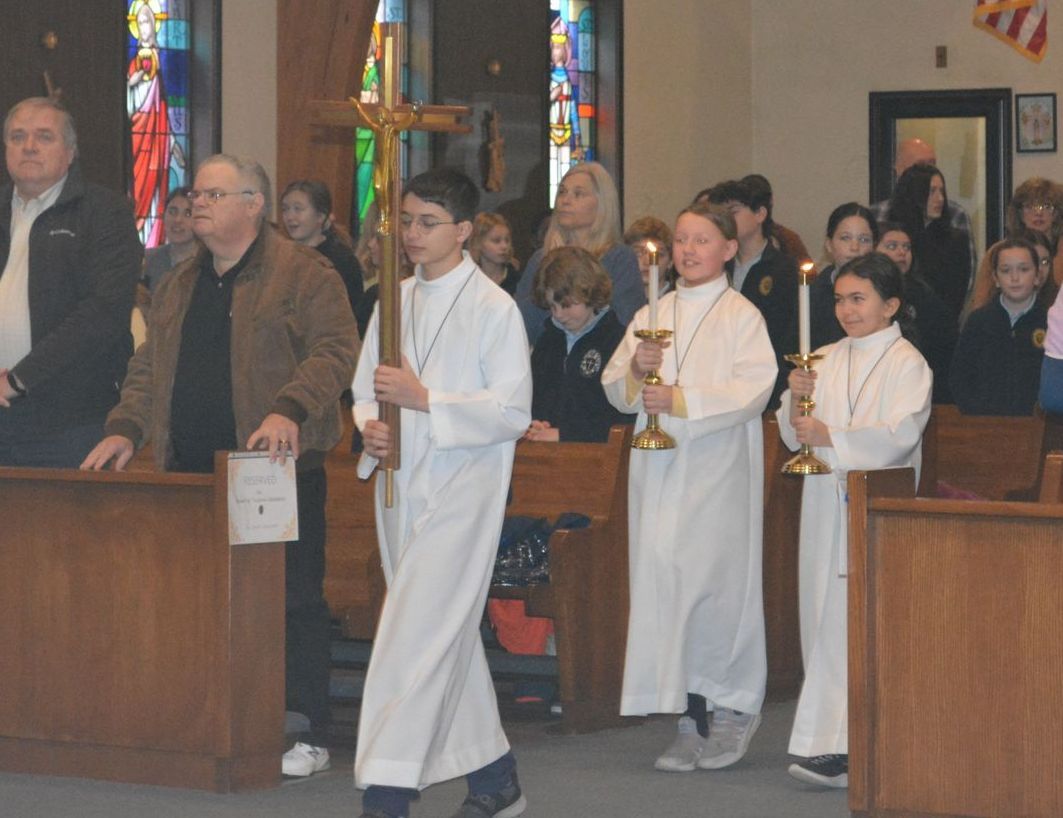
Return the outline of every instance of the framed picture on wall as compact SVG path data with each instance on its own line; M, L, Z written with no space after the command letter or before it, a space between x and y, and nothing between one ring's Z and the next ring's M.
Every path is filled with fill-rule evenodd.
M1018 153L1045 152L1055 152L1057 148L1056 93L1044 93L1042 94L1016 94L1016 145Z

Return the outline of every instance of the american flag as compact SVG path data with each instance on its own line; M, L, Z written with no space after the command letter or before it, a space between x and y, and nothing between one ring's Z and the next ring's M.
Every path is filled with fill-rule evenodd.
M974 24L997 37L1031 60L1039 63L1047 50L1047 0L1004 0L998 3L991 0L976 0L976 7L974 13Z

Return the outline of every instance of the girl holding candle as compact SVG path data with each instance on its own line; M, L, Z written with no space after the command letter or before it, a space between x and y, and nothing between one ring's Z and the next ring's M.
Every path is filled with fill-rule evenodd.
M841 267L834 282L835 313L847 336L817 351L824 356L813 373L794 368L777 414L782 440L794 451L803 443L811 444L815 455L832 467L832 473L804 477L800 531L799 584L801 638L805 675L788 751L805 759L790 766L791 775L805 782L831 787L848 786L847 641L847 475L850 470L912 466L918 471L921 460L921 436L929 416L932 374L924 358L903 335L899 320L904 282L896 265L886 256L876 252L853 259ZM797 402L800 395L812 395L816 405L812 416L801 416Z
M676 440L675 449L631 451L629 530L631 600L621 714L681 713L676 741L656 760L656 769L677 772L727 767L741 758L759 724L766 677L761 577L763 466L761 417L778 373L774 353L761 313L729 286L726 272L738 249L734 217L718 205L696 204L680 212L671 253L680 277L676 289L659 299L659 327L674 332L669 342L638 341L634 331L650 327L649 308L639 310L601 377L608 399L619 412L640 412L639 427L645 426L647 413L659 414L662 429ZM657 369L662 385L642 385L647 372ZM707 712L714 711L711 730Z

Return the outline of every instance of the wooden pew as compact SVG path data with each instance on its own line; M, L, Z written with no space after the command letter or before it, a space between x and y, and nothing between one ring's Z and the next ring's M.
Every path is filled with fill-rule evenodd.
M560 696L563 707L562 730L579 733L623 723L618 714L628 613L627 474L630 427L614 427L606 444L576 444L518 443L513 473L513 498L506 514L553 518L568 510L591 517L591 528L556 532L550 540L551 583L527 588L491 587L491 597L525 600L529 615L551 617L555 620ZM343 441L330 453L326 465L328 472L326 597L347 638L372 639L385 592L373 519L373 481L359 481L355 473L356 459L350 455L350 424Z
M342 634L349 639L371 640L374 636L380 609L386 590L380 559L375 526L374 507L374 480L362 481L356 475L357 455L351 454L351 440L354 428L350 413L344 414L344 434L339 444L328 453L326 460L328 487L326 506L326 570L324 592L333 617L339 620Z
M590 528L555 531L550 540L550 583L524 588L493 586L489 596L505 599L524 599L528 615L554 618L560 694L563 711L561 729L566 732L585 732L635 721L618 716L629 610L627 483L631 428L617 425L605 444L573 443L564 444L519 442L513 470L513 497L507 514L555 519L563 511L575 511L591 518Z
M1063 600L1058 581L1063 572L1063 505L1013 502L936 500L912 497L911 470L849 474L850 573L849 578L849 806L855 816L926 818L942 816L1019 816L1053 818L1063 815L1063 780L1058 773L1063 761Z
M0 468L0 497L5 520L0 529L0 595L6 612L0 619L0 665L5 671L0 698L0 771L75 776L225 792L278 785L282 774L284 692L284 546L280 543L229 547L225 454L218 454L215 475Z
M781 474L782 465L793 455L782 442L775 417L766 415L763 424L765 467L763 549L763 587L768 669L767 696L776 700L785 700L798 696L803 676L803 664L800 641L798 594L799 521L804 477Z
M1063 451L1052 451L1046 454L1044 464L1039 496L1039 503L1063 503Z
M1046 432L1046 417L1040 413L1027 417L1007 417L962 415L954 405L935 405L924 439L923 460L919 496L936 497L936 482L941 481L955 488L971 491L983 498L994 500L1016 499L1035 500L1043 461Z

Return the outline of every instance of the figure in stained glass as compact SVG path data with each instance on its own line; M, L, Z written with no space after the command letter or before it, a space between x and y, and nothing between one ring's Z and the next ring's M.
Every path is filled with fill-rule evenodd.
M136 52L128 67L128 109L130 113L134 177L133 196L137 228L146 246L153 247L161 243L162 215L168 191L169 161L171 149L167 104L160 67L159 50L156 34L161 12L147 0L134 0L130 12L138 43Z
M558 184L573 164L594 159L595 77L595 51L593 3L589 0L551 0L549 43L550 64L548 98L548 136L551 202L555 197Z
M190 124L188 115L189 37L188 0L132 0L128 9L127 21L130 34L126 83L132 154L132 181L130 195L134 203L138 231L146 248L164 244L163 214L169 191L186 184L186 160Z

